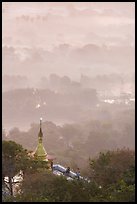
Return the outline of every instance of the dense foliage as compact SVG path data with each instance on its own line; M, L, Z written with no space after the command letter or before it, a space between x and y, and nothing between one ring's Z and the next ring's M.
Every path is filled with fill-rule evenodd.
M48 167L47 163L37 160L36 160L32 157L30 155L28 151L21 146L23 145L18 144L13 141L3 141L2 144L2 174L3 188L5 185L6 189L9 189L9 193L12 197L13 193L13 185L17 182L12 178L22 170L24 175L24 177L30 173L36 172L40 170L38 169L48 168ZM9 178L5 181L5 177Z
M58 176L54 175L51 171L45 168L41 168L41 170L27 171L22 184L21 189L21 193L14 197L8 197L3 201L12 202L10 201L23 202L78 202L131 202L135 201L135 170L134 151L127 149L119 149L116 151L111 151L101 152L98 156L89 162L89 168L85 176L86 176L90 179L90 183L84 180L75 180L69 181L63 176ZM7 144L9 147L14 144L14 150L20 150L21 146L11 141L6 144L4 140L3 145ZM6 154L11 154L12 150L8 150ZM22 168L22 159L20 162L20 168ZM3 162L3 167L5 167L5 159ZM14 153L19 151L14 151L13 155L15 156ZM31 166L32 170L35 167ZM31 163L28 164L31 165Z

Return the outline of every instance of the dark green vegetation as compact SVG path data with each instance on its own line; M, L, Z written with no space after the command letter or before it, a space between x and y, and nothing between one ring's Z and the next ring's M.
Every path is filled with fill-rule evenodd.
M135 202L135 170L134 155L134 151L127 149L120 149L113 151L102 152L94 159L89 161L89 168L85 170L85 175L89 178L91 182L81 181L79 180L67 181L65 177L56 176L52 174L48 169L43 166L43 171L40 165L32 166L32 162L29 156L27 156L27 150L24 150L21 145L15 143L11 141L3 141L3 146L2 150L3 156L3 176L8 174L6 170L10 169L11 164L5 162L5 158L7 158L7 162L11 157L13 166L18 166L17 170L18 169L23 169L25 174L23 182L21 187L22 193L16 196L17 197L10 196L3 201L32 202L68 202L66 201L75 202L79 202L83 201L92 202ZM25 158L27 162L23 162Z
M24 176L30 173L36 172L38 168L39 169L44 168L48 169L47 164L48 163L36 160L29 156L29 152L25 149L19 144L18 144L13 141L3 141L2 144L2 181L3 185L5 185L4 181L4 177L8 177L10 179L6 181L6 186L8 186L9 192L9 193L12 197L14 193L13 190L13 185L19 182L13 180L13 177L21 170L23 171L24 175Z

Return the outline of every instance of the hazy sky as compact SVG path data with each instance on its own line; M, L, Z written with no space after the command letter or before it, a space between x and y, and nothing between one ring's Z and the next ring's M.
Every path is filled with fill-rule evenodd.
M20 55L20 59L23 60L27 57L19 48L31 48L35 49L40 48L47 51L55 52L57 47L61 44L68 44L71 48L75 49L80 48L86 45L90 44L106 48L107 46L108 50L110 46L116 47L118 50L122 50L122 52L129 51L127 55L131 55L129 61L134 53L135 29L135 2L3 2L3 8L2 12L3 18L2 30L3 38L3 46L11 46L17 49L17 53ZM125 65L127 65L133 69L133 64L125 62ZM121 54L121 60L124 60L126 55ZM108 62L105 62L106 67L112 63L107 64ZM4 68L6 71L6 64ZM111 66L114 66L113 62ZM66 74L70 74L67 71ZM133 62L134 59L130 60ZM54 68L52 70L54 73ZM65 74L65 71L62 73ZM58 66L60 66L57 62ZM60 69L63 70L64 68Z
M21 41L21 45L34 46L33 41L37 40L36 41L36 46L46 46L49 48L60 43L68 43L72 45L82 45L86 43L101 43L109 45L112 44L123 44L134 45L134 8L135 6L133 2L102 2L104 3L98 2L75 2L64 2L66 3L59 2L55 3L49 2L3 2L3 38L10 37L13 39L11 41L19 45L19 41ZM35 19L34 21L30 19L30 22L33 26L28 25L26 30L23 26L15 23L15 18L17 21L17 17L23 17L23 14ZM31 39L27 41L25 38L27 38L27 33L29 37L29 35L33 35ZM43 17L43 21L38 23L38 18ZM44 44L42 43L40 37L44 40Z

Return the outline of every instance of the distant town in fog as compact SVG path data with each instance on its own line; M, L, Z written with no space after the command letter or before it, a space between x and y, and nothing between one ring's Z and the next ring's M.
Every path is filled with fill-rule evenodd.
M135 95L135 58L134 51L135 47L134 42L135 38L134 11L134 5L131 3L117 3L110 2L106 4L93 2L89 3L79 2L53 3L47 2L45 5L43 2L37 3L26 3L22 2L8 3L3 3L3 7L2 48L2 72L3 112L2 116L3 122L3 127L8 131L16 126L22 130L28 130L30 126L33 122L37 122L38 118L42 116L45 121L51 121L59 125L70 123L80 122L91 117L94 119L99 115L87 114L95 110L102 110L108 107L113 110L116 107L130 109L134 107Z

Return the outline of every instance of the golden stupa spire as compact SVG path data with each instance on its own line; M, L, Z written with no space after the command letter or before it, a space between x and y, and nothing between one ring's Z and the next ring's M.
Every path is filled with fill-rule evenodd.
M46 156L47 158L47 153L43 145L43 140L42 142L43 137L42 126L42 118L40 118L40 128L38 136L38 143L35 153L35 155L38 159L43 160L47 160L47 159Z

